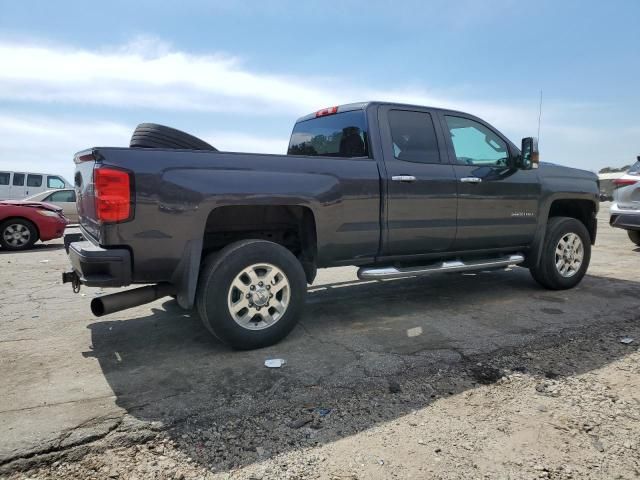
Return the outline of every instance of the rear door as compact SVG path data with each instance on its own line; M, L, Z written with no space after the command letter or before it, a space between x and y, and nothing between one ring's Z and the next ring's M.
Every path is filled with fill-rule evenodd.
M27 174L26 187L25 186L24 196L28 196L36 194L42 192L46 190L46 188L43 183L43 175L39 174Z
M458 188L457 232L453 250L471 250L510 247L528 245L533 239L537 224L540 184L536 170L522 170L510 168L511 157L517 154L516 148L488 124L475 117L456 112L438 112L445 134L449 155L454 166Z
M10 196L11 180L11 172L0 171L0 200L7 200L13 198Z
M13 175L11 185L11 198L16 199L21 199L26 196L25 192L26 182L26 173L20 173L14 172Z
M405 108L394 106L381 106L378 111L384 157L386 196L386 234L382 254L394 256L424 254L445 251L451 247L456 234L457 188L455 172L446 155L445 144L434 113L430 109L415 107Z

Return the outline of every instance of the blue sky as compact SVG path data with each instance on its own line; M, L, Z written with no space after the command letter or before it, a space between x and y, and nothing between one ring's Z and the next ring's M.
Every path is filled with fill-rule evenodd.
M536 135L539 91L544 90L540 146L542 159L589 169L631 163L640 152L640 3L636 1L556 1L524 2L503 0L315 2L287 1L225 2L184 0L180 2L118 1L0 1L0 168L58 172L71 177L73 152L92 145L126 145L135 124L145 121L163 123L192 132L224 150L283 152L295 118L333 104L373 99L400 101L462 109L485 118L517 143L522 136Z

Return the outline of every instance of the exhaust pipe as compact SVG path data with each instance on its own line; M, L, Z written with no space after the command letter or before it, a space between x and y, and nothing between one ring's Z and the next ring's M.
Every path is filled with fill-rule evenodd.
M146 286L134 289L94 298L91 303L91 310L94 315L98 317L145 304L169 295L175 294L175 287L168 283L158 283L158 284Z

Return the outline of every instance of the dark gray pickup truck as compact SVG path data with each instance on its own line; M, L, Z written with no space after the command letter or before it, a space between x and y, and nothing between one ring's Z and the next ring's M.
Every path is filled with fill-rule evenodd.
M362 280L501 267L518 264L529 269L534 279L546 289L566 289L577 285L585 274L596 237L599 190L595 173L538 162L537 142L532 138L523 138L521 150L487 122L466 113L434 108L377 102L368 102L328 108L298 119L293 130L287 156L222 152L188 134L154 124L141 124L134 133L130 148L93 148L76 154L75 186L82 233L64 237L72 268L62 276L77 292L81 284L92 287L120 287L136 284L151 284L93 299L92 312L99 316L173 295L184 309L196 307L206 327L218 338L236 348L245 349L271 345L290 333L301 313L308 284L314 280L317 268L357 265Z

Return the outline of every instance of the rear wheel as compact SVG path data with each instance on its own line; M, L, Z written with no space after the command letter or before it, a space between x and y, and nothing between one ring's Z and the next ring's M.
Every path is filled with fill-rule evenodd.
M28 220L19 218L17 219L11 219L2 223L0 226L0 244L4 249L11 250L24 250L32 247L34 243L38 240L38 231L34 224Z
M585 226L579 221L573 218L563 217L552 217L548 223L540 260L536 266L529 268L533 278L541 285L546 288L556 290L573 288L581 281L587 270L590 261L591 247L589 234Z
M638 246L640 246L640 231L634 230L628 230L627 232L629 237L632 242Z
M225 343L237 349L252 349L272 345L286 336L295 326L301 313L306 293L306 279L304 271L298 259L284 247L272 242L260 240L244 240L229 245L219 252L209 255L205 261L201 271L196 298L196 305L201 318L208 330Z

